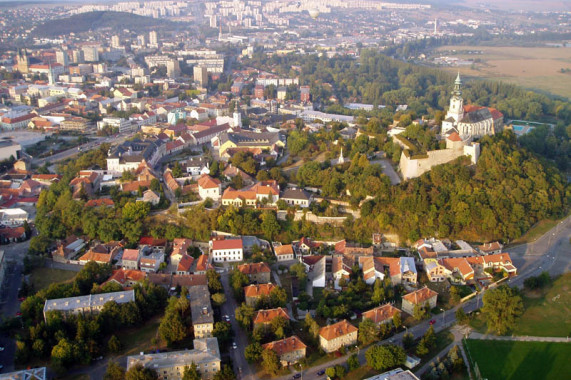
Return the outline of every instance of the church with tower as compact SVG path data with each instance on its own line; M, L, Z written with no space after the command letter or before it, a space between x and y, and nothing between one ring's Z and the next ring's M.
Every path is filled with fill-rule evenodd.
M449 108L445 118L442 123L441 132L444 137L456 132L463 141L471 141L474 139L478 139L486 135L492 135L501 132L504 126L503 119L503 114L494 108L483 107L471 105L464 105L461 88L462 82L459 73L455 81Z

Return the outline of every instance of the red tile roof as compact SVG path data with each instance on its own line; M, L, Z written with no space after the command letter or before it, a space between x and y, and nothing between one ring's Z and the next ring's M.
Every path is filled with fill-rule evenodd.
M242 239L226 239L222 240L216 240L212 241L212 249L213 251L218 250L239 249L243 249L243 244Z
M358 331L358 328L349 323L346 319L336 323L328 326L326 326L320 329L319 334L322 337L326 340L329 341L339 337L347 335L354 332Z
M254 325L260 324L271 323L272 320L280 316L288 320L292 319L290 318L286 309L280 307L280 308L271 309L265 310L259 310L256 315L253 322Z
M382 323L393 318L393 316L401 312L399 309L389 304L384 305L380 306L368 311L364 312L362 315L363 319L367 318L370 319L377 324Z
M296 336L291 336L291 337L276 341L271 342L263 345L263 349L267 349L272 350L280 357L285 354L290 352L299 350L306 349L307 346Z
M263 263L258 263L246 264L238 265L237 269L241 272L247 275L251 275L261 273L268 273L272 272L268 264L261 262Z
M426 287L420 289L405 295L401 299L406 300L413 304L419 304L424 305L424 303L433 297L437 296L438 293Z
M270 283L267 284L251 285L244 287L245 297L248 298L252 298L264 296L269 296L271 292L276 286Z

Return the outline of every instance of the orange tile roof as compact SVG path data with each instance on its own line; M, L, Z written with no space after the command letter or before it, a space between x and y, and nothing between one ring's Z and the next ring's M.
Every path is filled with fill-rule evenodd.
M347 335L354 332L358 331L358 328L349 323L346 319L336 323L328 326L326 326L320 329L319 334L320 336L329 341L339 337Z
M139 270L130 270L121 269L117 270L114 270L110 278L105 282L115 281L122 285L124 285L128 281L139 282L143 281L146 277L146 273Z
M278 255L284 255L293 254L293 246L290 244L286 245L283 245L274 247L275 254Z
M198 186L202 188L208 189L209 188L217 188L220 186L221 182L217 179L213 178L206 174L203 174L198 180Z
M88 251L88 252L81 256L79 260L80 261L94 261L98 263L107 263L111 262L111 258L112 256L110 254L94 252L92 251Z
M139 256L139 250L137 249L125 249L123 253L122 260L127 260L134 261L138 260Z
M102 198L100 199L93 199L86 202L85 207L93 207L106 206L113 207L115 202L111 199L107 198Z
M241 272L247 275L251 275L261 273L269 273L272 271L267 263L261 262L262 263L258 263L246 264L238 265L237 269Z
M291 337L276 341L265 344L262 346L264 350L265 349L273 350L280 358L284 354L294 351L305 349L307 346L296 336L291 336Z
M243 249L243 243L241 238L239 239L234 239L214 240L212 243L212 249L213 251L217 250L238 249Z
M251 285L244 287L245 297L248 298L252 298L264 296L269 296L271 292L276 286L270 283L267 284Z
M194 259L193 257L186 254L183 254L183 255L179 262L177 267L177 271L181 271L188 272L192 266Z
M208 255L203 254L197 259L196 271L206 271L208 268Z
M484 244L477 248L484 252L488 252L497 250L501 250L502 248L501 244L497 241L493 242Z
M457 142L463 141L457 132L452 132L447 138L452 141Z
M280 308L271 309L265 310L259 310L256 315L253 322L254 325L262 323L271 323L272 320L280 316L288 320L291 319L288 314L286 309L280 307Z
M447 258L440 260L440 264L449 270L453 272L457 269L464 278L468 277L469 275L474 273L473 269L466 258Z
M413 303L411 304L423 304L430 299L438 295L438 293L426 287L420 289L405 295L401 298Z
M378 324L393 318L393 316L401 312L399 309L389 304L384 305L380 306L371 310L367 311L362 314L363 319L367 318Z

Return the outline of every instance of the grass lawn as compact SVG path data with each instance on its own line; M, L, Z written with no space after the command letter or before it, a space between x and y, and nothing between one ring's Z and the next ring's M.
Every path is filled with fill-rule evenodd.
M537 291L524 293L524 302L525 310L516 327L514 333L518 335L565 337L571 335L571 273L567 273L555 279L550 287Z
M346 377L344 378L349 379L365 379L373 376L377 374L377 372L371 368L365 365L353 371L347 373Z
M557 225L562 219L558 220L550 220L546 219L541 221L537 223L521 237L513 241L512 241L510 245L513 245L535 241L538 238Z
M31 284L33 285L35 290L38 291L48 287L51 283L66 282L72 280L76 276L77 272L65 270L40 267L41 268L36 268L31 272L30 277Z
M452 333L450 333L449 329L446 329L437 333L436 334L436 344L434 348L430 350L428 354L420 358L421 362L416 368L421 368L425 364L429 362L435 358L444 348L454 341L454 337ZM415 345L406 352L418 357L416 353L416 348L419 342L418 340Z
M475 340L467 340L466 344L468 348L470 360L476 362L482 377L491 380L522 380L561 379L569 378L571 371L571 362L569 358L571 354L571 346L567 343L537 342L519 342Z
M122 330L116 334L122 345L122 349L121 354L128 355L137 354L142 351L147 352L157 348L156 346L151 344L151 340L157 336L158 329L160 322L160 317L155 317L142 326L143 327ZM161 346L160 348L165 348Z

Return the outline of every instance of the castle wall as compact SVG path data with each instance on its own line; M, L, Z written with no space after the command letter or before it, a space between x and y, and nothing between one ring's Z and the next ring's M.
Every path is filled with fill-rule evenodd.
M400 163L399 165L403 179L416 178L428 171L434 166L450 162L459 157L465 155L464 150L461 146L460 149L447 149L430 151L422 158L415 159L414 156L410 157L407 156L404 151L401 155Z

